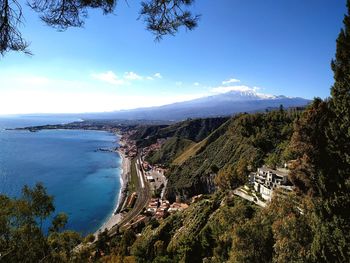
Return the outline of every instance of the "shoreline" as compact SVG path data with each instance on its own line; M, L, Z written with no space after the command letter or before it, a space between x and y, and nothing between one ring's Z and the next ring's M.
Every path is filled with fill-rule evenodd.
M117 200L116 205L113 209L112 212L106 219L100 227L95 231L94 235L96 236L101 232L103 232L106 228L108 231L111 229L123 219L123 214L119 212L121 210L127 196L127 187L129 179L130 167L130 160L127 156L126 158L125 154L119 149L114 152L118 153L121 159L121 166L120 181L121 185L120 189L118 193L118 202ZM123 143L124 142L120 141L121 136L119 134L115 134L119 140L119 145L122 145Z
M89 131L106 132L114 135L117 140L119 147L114 148L106 150L102 148L95 151L106 151L116 153L118 153L121 160L120 165L121 172L119 177L120 183L120 188L113 201L113 206L112 210L101 223L95 227L99 227L94 231L89 232L97 237L98 234L106 229L109 231L111 229L120 222L121 222L125 214L120 213L127 197L127 190L129 179L131 161L129 157L126 156L119 146L125 145L125 141L121 139L122 135L114 130L106 128L96 127L86 127L76 126L67 128L65 127L71 123L62 123L64 124L48 125L36 126L32 126L21 128L3 128L3 130L11 130L9 131L18 130L26 130L32 132L37 132L43 130L80 130ZM83 120L79 120L72 123L83 123Z

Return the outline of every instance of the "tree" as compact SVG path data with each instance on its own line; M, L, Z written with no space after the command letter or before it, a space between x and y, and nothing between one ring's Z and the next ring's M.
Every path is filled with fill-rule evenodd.
M106 229L103 231L98 233L98 235L96 243L96 252L95 258L101 257L102 255L107 254L110 252L110 248L108 243L110 242L110 238L108 234L108 230Z
M350 217L348 211L350 204L350 0L347 1L348 13L344 19L344 27L341 31L337 40L336 56L331 65L334 72L335 82L331 90L331 98L327 101L315 100L311 106L305 112L296 125L291 144L296 158L295 166L291 174L291 181L304 193L308 193L313 196L309 220L308 224L313 234L313 238L310 249L310 257L313 262L350 262Z
M229 262L235 263L244 262L257 262L255 263L272 262L273 244L273 237L271 227L271 222L261 216L261 213L252 219L240 224L235 225L234 227L232 239L232 247Z
M330 142L329 147L331 153L337 161L335 174L332 176L336 177L337 182L345 187L336 190L350 197L349 189L350 171L350 0L347 1L348 13L344 19L344 29L342 29L337 40L336 58L332 62L332 69L334 72L334 76L335 82L331 90L330 108L331 108L333 115L327 133Z
M273 262L310 262L310 245L312 242L313 236L309 222L309 199L307 198L301 201L295 192L286 193L281 190L274 193L277 198L273 198L271 202L265 211L271 219L273 217L272 230L274 239L274 243L273 247L274 249Z
M327 164L330 159L327 149L328 141L326 137L325 132L329 122L329 117L330 113L328 108L328 104L320 99L315 99L309 107L304 111L302 115L295 123L294 130L289 147L290 157L294 159L294 169L291 170L290 179L294 186L296 186L299 191L305 194L307 193L313 196L321 196L328 190L327 187L326 182L329 177L328 164Z
M87 17L89 9L98 9L102 10L103 14L110 14L114 12L117 4L117 0L28 0L28 4L31 9L39 14L42 21L46 24L59 30L65 30L70 27L80 27L84 25L84 21ZM194 0L143 0L141 4L140 16L146 24L146 28L154 34L157 41L166 35L175 35L181 26L191 30L195 28L199 19L199 15L194 15L189 11L189 7L193 4ZM25 53L30 54L28 49L29 43L23 39L22 35L19 29L20 25L23 24L24 18L21 5L18 0L0 0L0 54L3 55L7 52L12 51L21 51Z
M348 212L348 207L350 207L350 0L347 0L348 13L344 16L344 26L339 35L337 41L335 60L332 61L332 69L334 73L335 82L331 90L331 98L329 102L329 106L332 113L326 132L329 142L327 146L329 153L331 157L326 164L330 166L328 175L325 182L327 191L323 194L322 198L316 200L315 205L315 220L313 225L316 232L316 236L313 245L313 250L314 258L321 257L323 262L348 262L350 259L350 216Z
M62 230L67 223L68 221L68 216L64 213L61 213L54 217L54 218L52 222L52 226L49 229L50 232L58 232L61 228Z
M348 167L350 164L350 90L350 0L347 1L348 13L344 19L344 27L339 34L337 42L335 61L334 59L331 64L334 75L335 82L331 90L331 98L330 103L335 116L334 120L331 124L331 134L330 138L333 138L334 143L332 149Z
M58 232L61 227L62 229L67 221L67 216L60 214L55 217L48 232L42 229L42 223L47 220L54 210L53 202L53 198L47 194L45 187L41 184L37 184L34 188L24 187L20 198L16 199L0 195L0 262L71 262L73 258L80 255L73 250L81 241L81 236L77 233L72 231Z
M49 216L55 210L53 204L53 197L48 195L44 186L40 183L37 183L33 189L30 189L26 184L24 187L22 191L23 195L23 199L28 203L34 216L39 218L40 226L41 229L42 227L43 220Z

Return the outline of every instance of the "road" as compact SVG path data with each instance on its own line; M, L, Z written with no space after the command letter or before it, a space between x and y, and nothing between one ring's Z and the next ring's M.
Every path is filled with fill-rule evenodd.
M137 174L138 182L136 186L136 191L138 195L134 207L126 214L118 225L120 227L122 227L129 222L130 222L138 216L148 204L151 197L151 194L149 185L146 179L145 178L143 170L141 166L141 161L140 157L137 157L137 159L135 163L135 166ZM109 235L114 235L117 227L113 227L110 231Z

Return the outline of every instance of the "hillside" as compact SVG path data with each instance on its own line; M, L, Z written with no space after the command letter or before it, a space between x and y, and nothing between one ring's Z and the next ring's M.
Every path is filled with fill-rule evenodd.
M228 120L230 118L221 117L216 118L196 119L190 119L170 125L148 125L140 126L136 129L136 133L130 138L136 141L137 146L141 147L145 147L157 141L157 139L175 137L182 138L180 139L190 140L194 142L198 142L202 140Z
M218 184L227 185L235 184L234 180L239 180L240 172L236 173L236 170L245 171L248 166L250 170L254 170L261 165L266 162L272 166L283 164L285 149L292 135L293 129L293 122L300 112L296 111L277 111L264 114L255 114L251 115L245 114L234 117L221 126L200 142L190 145L179 154L173 158L171 167L167 174L168 182L167 197L173 200L177 194L186 199L196 194L203 193L211 193L214 189L214 177ZM225 172L232 173L232 177L236 176L236 178L227 178L223 180Z
M233 225L238 223L242 223L253 217L256 208L238 198L224 196L222 193L211 197L207 197L197 203L190 206L186 211L172 215L167 218L159 224L149 225L142 231L142 235L133 245L130 252L136 257L139 262L189 262L193 263L200 262L205 258L211 258L212 262L223 262L229 259L229 252L232 241L230 237Z
M158 164L169 165L173 159L177 157L181 154L183 153L183 151L192 145L195 144L193 141L176 137L172 137L166 141L162 147L161 150L152 152L147 158L147 161L152 164Z

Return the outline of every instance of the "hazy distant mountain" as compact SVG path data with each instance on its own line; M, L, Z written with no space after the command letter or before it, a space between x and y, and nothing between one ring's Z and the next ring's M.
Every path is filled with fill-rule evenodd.
M82 118L109 118L135 120L135 119L154 120L181 120L189 118L223 116L232 115L241 112L251 112L264 111L265 109L276 108L283 104L284 108L305 106L311 101L309 100L297 97L291 97L260 94L253 91L242 92L232 91L226 93L210 96L188 101L161 106L118 111L107 113L85 114Z

